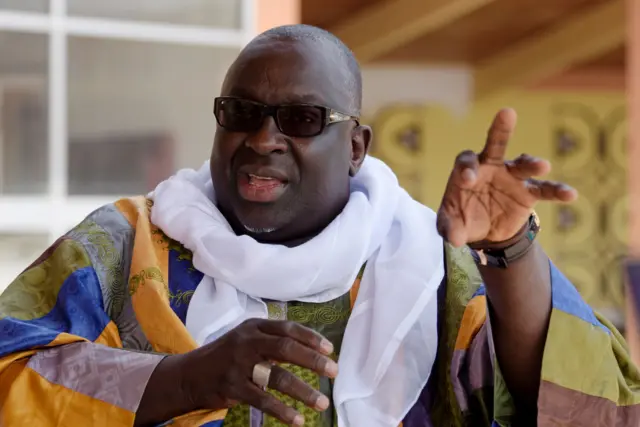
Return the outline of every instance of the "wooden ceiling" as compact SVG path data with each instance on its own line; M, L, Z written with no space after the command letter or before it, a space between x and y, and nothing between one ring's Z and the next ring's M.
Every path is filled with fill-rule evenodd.
M587 67L596 67L610 69L614 69L624 71L626 64L625 58L626 54L625 45L620 45L619 47L612 50L598 57L591 61L587 62L582 66Z
M506 79L508 84L529 84L567 70L591 67L623 70L625 61L624 0L303 0L302 5L302 22L330 30L348 44L362 63L463 63L474 67L479 91L488 93L496 89L494 81Z

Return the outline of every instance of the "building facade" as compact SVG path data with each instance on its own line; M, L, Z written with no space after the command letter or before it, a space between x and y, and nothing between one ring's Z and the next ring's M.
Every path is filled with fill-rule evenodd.
M1 289L49 244L94 209L119 197L144 193L178 167L199 165L208 155L215 127L212 105L227 68L242 47L256 33L255 0L109 0L0 0L0 285Z

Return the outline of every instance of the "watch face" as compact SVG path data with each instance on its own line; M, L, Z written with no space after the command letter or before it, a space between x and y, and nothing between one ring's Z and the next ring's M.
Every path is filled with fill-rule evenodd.
M535 211L533 212L532 213L533 224L538 230L540 227L540 220L538 216Z

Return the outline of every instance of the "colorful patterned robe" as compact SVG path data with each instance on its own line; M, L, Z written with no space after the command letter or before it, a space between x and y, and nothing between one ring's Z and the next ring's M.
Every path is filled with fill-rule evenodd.
M125 199L99 209L54 244L0 295L0 426L131 426L149 376L165 354L187 352L197 347L184 325L190 298L203 275L193 267L190 253L149 223L150 202L143 198ZM626 345L614 327L585 304L569 281L556 268L552 268L553 309L544 356L540 389L538 426L640 426L640 372L630 361ZM446 247L446 277L439 291L439 351L429 382L417 402L404 419L402 427L453 426L511 426L516 412L495 358L484 290L469 252ZM360 283L358 279L349 294L324 304L288 303L269 303L270 318L291 319L314 328L332 340L339 352L343 332ZM167 421L163 426L268 427L282 424L242 404L228 411L198 411ZM332 410L320 415L299 407L307 418L307 425L319 427L337 426ZM287 366L308 382L329 395L333 383L308 371Z

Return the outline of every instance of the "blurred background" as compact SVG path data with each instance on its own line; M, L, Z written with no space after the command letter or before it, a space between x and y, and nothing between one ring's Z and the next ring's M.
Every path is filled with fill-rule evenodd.
M640 215L640 0L50 0L0 0L0 290L57 238L94 209L121 197L145 193L180 167L198 167L208 157L215 128L212 105L226 70L244 44L259 32L279 24L309 23L332 31L353 49L364 70L364 121L375 128L374 154L389 163L414 197L437 209L455 154L464 149L481 149L491 119L499 107L510 105L519 112L519 126L509 151L512 156L525 152L552 160L554 177L575 186L582 196L573 206L541 205L539 211L544 227L540 239L555 263L571 278L586 299L619 326L634 335L633 310L626 310L624 259L640 252L640 229L632 219Z

